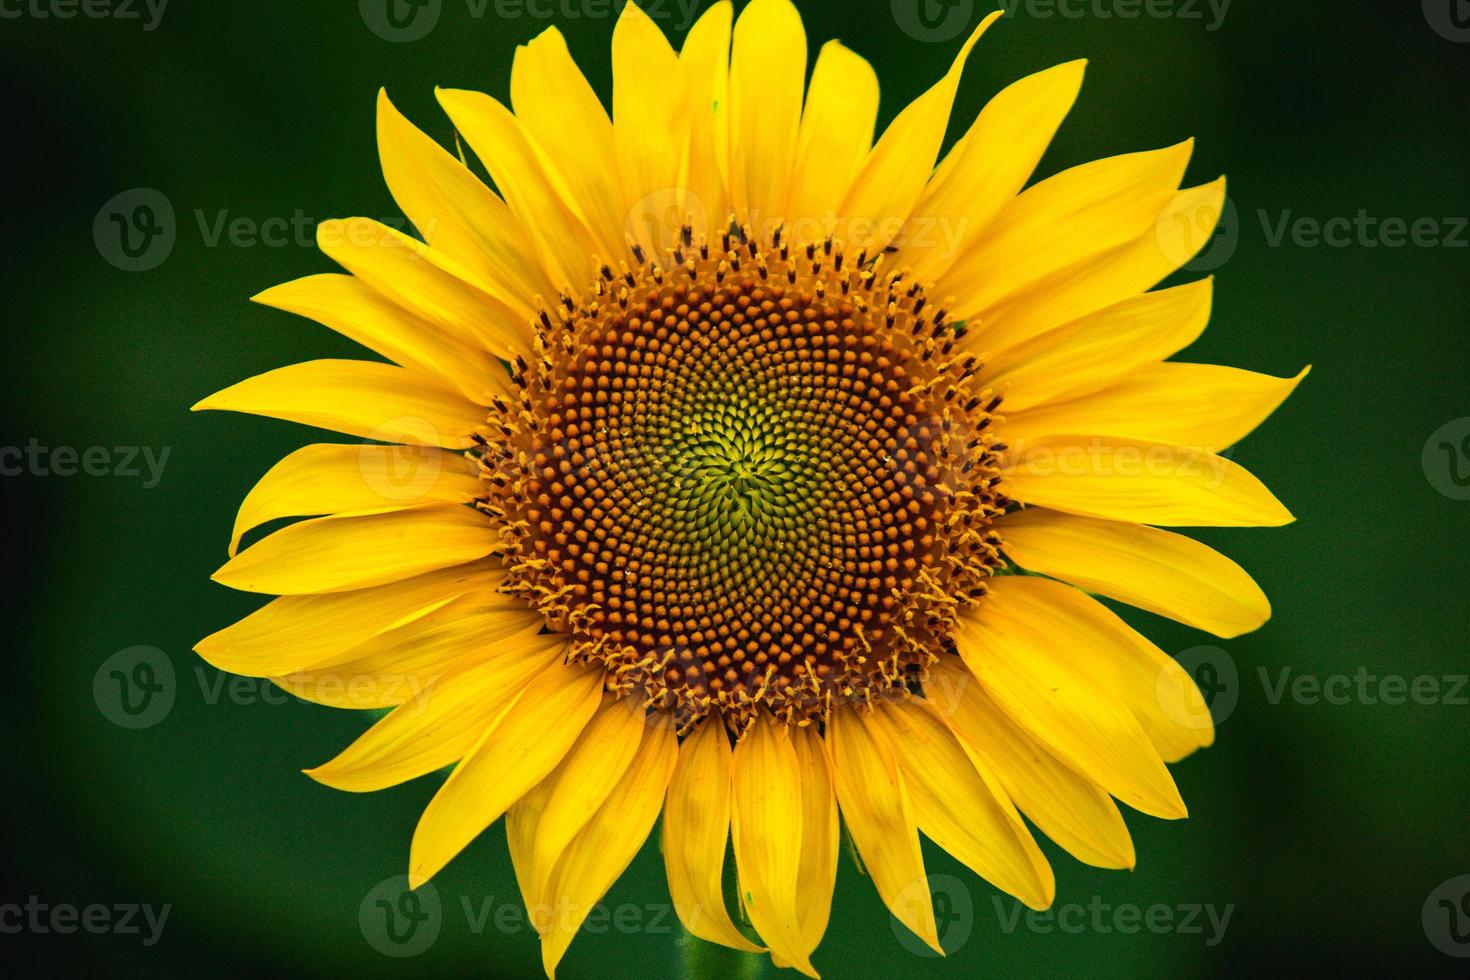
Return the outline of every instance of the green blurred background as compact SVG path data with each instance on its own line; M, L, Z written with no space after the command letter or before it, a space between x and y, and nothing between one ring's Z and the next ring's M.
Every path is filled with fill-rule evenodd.
M438 878L438 937L412 960L380 955L358 922L375 884L405 870L410 831L433 789L432 778L366 797L335 793L302 776L362 730L362 717L278 698L254 681L234 689L189 649L257 604L211 583L240 497L271 463L315 434L284 423L186 411L197 398L253 373L310 357L355 355L351 344L309 323L246 302L261 287L332 267L311 245L310 226L331 216L396 216L374 160L374 96L379 86L437 139L452 139L431 93L436 83L506 94L513 47L556 22L600 93L609 90L609 0L442 1L433 27L416 40L385 40L381 3L170 2L159 17L140 3L9 0L0 5L9 166L2 447L102 447L92 475L5 476L10 681L3 686L4 903L170 905L163 936L41 932L0 916L0 956L132 973L155 970L540 975L534 933L500 908L519 904L499 824ZM1226 643L1141 614L1134 620L1162 645L1218 679L1219 744L1174 768L1193 818L1173 824L1131 815L1140 863L1133 873L1095 871L1054 850L1060 919L1016 922L1016 906L933 848L927 851L951 957L927 959L898 938L870 883L844 858L829 932L814 961L827 977L1162 973L1212 975L1265 966L1450 971L1470 946L1470 905L1453 913L1470 870L1467 655L1469 473L1470 216L1470 5L1457 1L1304 3L1107 0L1033 1L993 28L969 63L951 128L955 137L989 96L1019 76L1077 56L1091 59L1082 99L1041 167L1042 175L1095 157L1198 137L1191 183L1227 173L1237 217L1200 264L1219 276L1213 328L1186 356L1284 375L1316 365L1300 392L1236 452L1300 517L1286 530L1203 532L1247 567L1272 596L1276 616L1260 633ZM839 37L874 63L885 87L884 121L937 77L988 3L800 2L813 45ZM579 938L564 963L563 976L677 976L683 955L653 842L606 899L625 924ZM172 706L147 728L120 727L106 695L115 653L155 647L173 671ZM110 213L129 214L155 190L175 212L174 244L152 268L129 272ZM1316 246L1290 228L1357 217L1430 221L1419 241L1395 245L1393 223ZM1275 691L1299 676L1352 687L1343 704ZM169 454L159 479L129 475L119 446ZM1421 677L1435 678L1433 695L1390 705L1374 695ZM232 243L213 230L235 219L283 240ZM1169 928L1119 929L1155 905L1174 910ZM666 0L653 6L670 33L683 35L687 9Z

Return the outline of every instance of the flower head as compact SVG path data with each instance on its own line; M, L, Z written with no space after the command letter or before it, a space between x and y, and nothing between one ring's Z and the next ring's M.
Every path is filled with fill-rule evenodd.
M879 893L898 919L938 950L918 834L1035 908L1051 904L1054 878L1020 814L1085 863L1132 867L1134 849L1114 800L1165 819L1186 813L1166 767L1214 738L1192 677L1089 592L1229 637L1257 627L1270 615L1265 596L1234 562L1162 526L1285 524L1291 516L1251 474L1218 454L1263 420L1300 381L1167 360L1205 329L1212 282L1154 289L1205 243L1223 201L1223 181L1180 190L1191 144L1104 159L1026 186L1082 82L1082 64L1064 64L1005 88L941 162L940 150L963 64L993 15L971 36L946 74L874 140L878 84L866 62L835 42L822 47L808 88L806 37L790 0L752 0L734 26L728 2L711 8L676 52L636 4L626 4L613 37L614 87L611 119L552 28L516 53L509 107L481 93L440 90L439 99L495 189L379 99L379 144L387 184L423 240L359 218L322 225L319 244L347 270L270 288L257 301L320 321L387 359L298 363L240 383L196 405L274 416L370 439L363 445L308 445L273 468L244 500L220 583L280 598L198 645L205 659L331 705L392 710L312 778L349 791L376 790L449 767L412 840L410 879L426 881L503 814L520 886L552 972L585 917L641 847L659 816L672 901L690 932L809 972L831 905L841 815ZM721 892L729 838L750 930L736 926ZM283 517L305 517L237 551L245 533Z

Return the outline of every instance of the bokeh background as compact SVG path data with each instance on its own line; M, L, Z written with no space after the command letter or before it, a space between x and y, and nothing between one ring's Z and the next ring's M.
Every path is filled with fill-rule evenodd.
M365 797L335 793L300 775L362 730L362 716L284 699L257 682L232 684L189 652L194 642L257 604L211 583L238 500L269 464L314 435L284 423L186 411L196 399L252 373L312 357L354 355L351 344L311 324L245 302L261 287L332 267L311 245L311 226L333 216L397 217L375 163L373 109L378 86L437 139L453 138L431 95L436 83L506 93L513 47L556 22L600 93L608 91L612 0L431 0L403 32L387 26L381 1L244 3L6 0L0 30L8 136L1 446L95 450L91 474L3 476L7 559L3 782L3 904L168 906L162 935L42 931L0 914L0 958L132 973L155 970L540 975L536 939L523 920L499 824L438 878L438 934L409 960L383 955L359 919L378 883L399 873L433 778ZM981 43L961 85L951 136L1005 83L1063 60L1089 57L1088 84L1039 175L1096 157L1199 137L1190 182L1228 173L1235 214L1196 269L1219 277L1212 329L1186 356L1285 375L1315 365L1298 394L1236 452L1300 517L1286 530L1202 532L1252 571L1273 598L1276 616L1260 633L1225 642L1138 614L1135 623L1214 682L1219 744L1174 768L1193 818L1173 824L1131 815L1140 861L1134 873L1096 872L1048 847L1058 873L1058 916L1033 920L936 849L926 851L951 956L922 957L844 857L829 934L814 960L826 976L1217 975L1266 966L1452 971L1470 951L1470 850L1469 690L1470 510L1470 183L1470 6L1458 0L1270 3L1263 0L1006 0L1012 11ZM991 1L799 2L814 44L837 37L874 62L885 87L884 121L936 79ZM652 840L605 902L624 917L573 944L563 976L679 976L685 956ZM138 656L172 670L172 683L146 716L120 716L110 671L133 672ZM129 258L112 219L142 205L175 216L169 244ZM691 0L644 0L673 35L688 28ZM1314 244L1310 228L1336 219L1340 235ZM1394 230L1421 221L1418 242ZM1345 697L1310 697L1313 682Z

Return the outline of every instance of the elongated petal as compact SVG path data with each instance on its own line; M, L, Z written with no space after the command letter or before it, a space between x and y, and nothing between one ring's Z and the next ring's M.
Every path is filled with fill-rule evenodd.
M1006 415L1007 429L1029 437L1077 431L1190 446L1220 452L1240 441L1277 409L1307 375L1309 367L1293 378L1280 378L1226 366L1199 364L1165 363L1142 367L1104 389Z
M670 894L681 923L693 936L740 950L757 953L762 948L747 940L732 922L725 905L722 884L724 863L731 817L731 752L722 721L716 716L701 723L681 746L678 764L669 785L662 828L662 842Z
M1083 80L1085 61L1073 61L1024 78L1005 88L986 105L963 138L943 159L915 209L917 214L929 220L949 222L945 241L975 242L1005 205L1022 190L1075 101ZM960 255L954 249L933 247L933 243L917 241L901 249L897 264L910 266L919 282L939 277Z
M894 916L942 956L931 899L909 795L896 758L887 738L856 708L843 704L829 714L827 738L836 792L845 823L880 896Z
M730 164L732 203L740 217L763 230L774 227L784 216L801 115L807 63L807 40L799 13L789 0L751 0L735 23L730 70Z
M538 784L563 758L600 704L603 678L600 668L555 664L524 685L514 703L499 716L450 775L426 808L416 829L411 848L409 878L414 887L430 879L489 825L495 822L518 799Z
M1034 576L1002 576L994 582L986 599L1009 622L1044 624L1051 651L1051 663L1078 677L1091 673L1101 692L1129 708L1163 760L1171 763L1213 743L1215 733L1207 711L1199 710L1205 703L1191 676L1174 660L1097 601L1071 586Z
M458 565L374 588L324 595L288 595L274 600L234 624L198 642L194 651L222 671L250 676L275 676L325 663L373 637L414 621L476 589L493 589L503 578L503 572L483 562Z
M547 788L531 849L527 886L532 896L543 895L555 867L569 846L611 794L634 758L644 737L645 710L641 699L617 698L605 693L601 708L588 724L569 753L543 782Z
M977 336L975 346L990 353L1144 292L1190 261L1212 238L1225 201L1225 181L1223 177L1213 183L1183 190L1172 196L1157 213L1157 219L1124 244L1084 258L1058 270L1028 288L1010 296L984 312L984 338Z
M486 405L495 394L507 391L507 370L483 345L457 331L447 331L408 311L354 276L337 273L324 273L291 281L266 290L252 297L252 301L312 319L403 366L446 379L473 401Z
M788 210L795 220L822 222L802 237L816 239L834 231L838 209L872 147L879 102L879 79L868 61L834 40L823 45L816 62L800 124Z
M841 208L848 225L843 239L849 247L865 247L875 252L886 247L914 209L924 191L944 139L954 99L967 58L982 34L1002 15L997 10L986 17L967 40L944 77L897 115L879 140L857 176Z
M762 713L737 744L733 754L733 806L732 837L744 907L761 938L778 958L809 976L816 976L802 937L798 890L803 829L802 776L798 759L785 726Z
M732 6L728 0L721 0L704 12L687 35L679 57L686 93L689 134L679 185L687 191L690 201L680 202L696 233L713 237L724 224L730 208L729 185L729 64L732 24Z
M622 179L626 214L625 229L654 256L675 243L679 228L670 228L660 220L662 209L673 205L691 119L685 110L685 85L677 56L660 29L636 3L625 4L614 31L612 43L613 81L613 132Z
M1013 441L1004 470L1005 492L1015 500L1081 515L1167 526L1281 526L1295 519L1258 479L1238 464L1201 449L1107 436L1047 436Z
M1136 369L1172 355L1199 338L1209 319L1213 290L1213 280L1207 280L1141 295L1054 329L1008 349L987 360L980 374L981 383L994 386L1003 393L1007 420L1025 409L1051 402L1062 401L1108 387ZM1094 431L1074 427L1056 431Z
M869 716L874 724L884 726L891 744L903 746L899 756L905 786L919 830L977 874L1036 909L1049 908L1055 895L1055 881L1050 867L1003 790L990 773L978 767L928 702L916 700L907 703L881 705Z
M965 318L981 315L996 304L1071 265L1097 255L1155 227L1158 213L1175 194L1194 146L1191 140L1170 148L1103 159L1062 172L1025 191L998 214L985 236L938 281L938 293L956 293L954 316ZM1004 334L987 319L973 334L974 342L991 352L1026 338Z
M802 948L815 949L822 939L829 921L839 847L839 825L838 808L826 749L814 726L791 728L791 738L802 780L802 828L800 869L797 888Z
M247 379L199 401L191 410L224 410L271 417L380 441L466 450L474 444L470 434L482 429L487 410L425 375L387 364L348 360L319 360L290 365Z
M229 553L235 556L244 533L275 519L441 503L469 503L479 491L477 467L466 458L431 447L321 444L306 446L290 454L265 474L243 501L234 526Z
M950 726L978 766L992 772L1012 801L1039 829L1080 861L1103 868L1133 868L1136 854L1127 828L1111 797L1092 780L1078 773L1020 729L991 699L970 671L952 658L942 657L933 666L924 690L939 716Z
M448 255L381 223L363 217L324 221L317 227L317 245L328 256L394 302L445 331L477 342L496 355L508 359L530 353L532 335L523 304L511 305L506 298L487 291L468 268Z
M351 709L388 708L409 701L461 664L515 653L539 632L544 619L536 612L504 596L474 592L399 627L376 636L350 650L348 654L305 669L272 678L277 685L303 699L328 706Z
M495 529L484 515L465 506L433 506L406 510L324 517L298 522L273 533L231 559L212 576L219 583L238 590L283 595L349 591L395 582L433 570L470 562L488 555L500 543Z
M595 273L594 254L608 247L599 243L546 170L521 121L498 101L480 92L436 88L437 99L485 167L512 210L536 240L543 264L557 289L582 289ZM548 305L555 297L542 297Z
M1023 567L1227 638L1257 629L1271 616L1269 600L1254 581L1239 565L1207 546L1182 535L1132 523L1101 520L1030 507L1002 517L994 526L1003 538L1006 554Z
M1168 819L1182 818L1188 813L1160 756L1129 708L1094 670L1077 671L1062 639L1052 636L1049 621L1022 621L1009 604L990 596L985 599L984 614L965 617L955 637L961 657L994 701L1022 728L1078 770L1089 775L1118 799L1145 813Z
M549 977L554 977L557 965L588 914L633 860L657 820L671 774L677 763L678 741L670 724L649 723L643 727L643 737L637 753L603 803L561 857L548 885L547 895L552 914L550 925L542 939L543 965Z
M396 202L432 247L451 256L473 274L478 284L528 321L536 315L531 298L548 292L552 286L529 240L507 205L459 161L409 122L380 89L378 101L378 144L384 177Z
M602 104L571 56L561 32L552 26L515 52L510 85L513 110L535 148L537 157L551 181L585 223L605 260L623 254L625 217L621 185L616 166L608 165L617 159L612 125Z
M564 637L530 635L488 660L470 663L442 675L376 723L339 755L306 774L323 784L351 792L370 792L393 786L444 767L464 757L537 675L546 672L565 651Z

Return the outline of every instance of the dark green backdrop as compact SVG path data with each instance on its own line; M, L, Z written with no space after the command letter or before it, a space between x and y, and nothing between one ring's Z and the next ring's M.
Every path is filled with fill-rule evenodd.
M232 690L189 652L194 641L251 609L255 601L211 584L239 498L272 462L314 434L283 423L186 411L196 399L244 376L308 357L353 355L350 344L313 325L245 302L257 289L331 266L301 229L332 216L395 216L375 163L373 112L378 85L436 138L451 134L431 95L436 83L506 93L512 49L549 24L536 10L566 9L554 18L600 91L609 89L607 2L580 0L475 5L447 0L426 37L395 43L376 35L356 3L172 1L158 19L139 3L75 7L62 0L0 2L7 125L6 302L0 447L93 448L92 474L65 476L66 454L5 477L9 678L3 687L6 882L0 904L171 906L160 942L125 933L0 932L0 958L36 954L63 966L106 958L124 972L173 968L221 975L245 969L536 975L534 935L492 912L518 900L498 825L436 881L443 907L437 941L412 961L380 956L359 928L359 909L376 883L405 869L409 837L432 781L366 797L331 792L298 772L329 757L364 725L348 712L263 700L259 684ZM1470 914L1451 917L1470 873L1466 567L1470 414L1470 232L1467 4L1456 2L1233 3L1223 16L1194 0L1072 0L1064 11L1038 0L995 27L972 58L955 111L956 132L1005 83L1061 60L1091 58L1087 87L1041 170L1198 136L1192 181L1227 173L1238 219L1206 261L1219 278L1213 327L1188 356L1281 374L1316 368L1283 410L1236 452L1300 517L1288 529L1203 533L1253 572L1272 597L1276 616L1261 633L1224 643L1156 619L1141 623L1166 649L1208 666L1221 681L1219 743L1174 769L1193 818L1177 824L1131 817L1140 860L1135 873L1095 872L1056 852L1059 920L1012 924L1013 905L934 850L927 857L936 879L953 954L947 963L917 956L896 938L870 884L844 859L830 931L815 960L828 977L1179 973L1207 975L1268 964L1453 969ZM926 30L906 0L819 3L800 2L814 44L837 36L875 63L885 87L885 119L936 78L958 47L958 21ZM681 960L656 847L649 845L607 900L640 924L580 938L564 963L564 976L675 976ZM148 728L109 721L109 657L135 646L155 647L174 672L172 709ZM140 187L162 194L177 218L172 250L153 269L129 272L110 214L133 215ZM239 218L275 242L214 239L216 223ZM1354 220L1346 236L1315 244L1300 221ZM124 446L170 453L155 484L142 456L132 477ZM1175 910L1169 928L1118 929L1157 905ZM1420 240L1400 243L1388 219L1422 220ZM960 1L953 15L973 24L983 4ZM461 903L493 915L479 935ZM674 0L662 0L665 23L683 28ZM1345 697L1313 698L1301 676ZM1221 937L1208 921L1230 914Z

